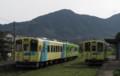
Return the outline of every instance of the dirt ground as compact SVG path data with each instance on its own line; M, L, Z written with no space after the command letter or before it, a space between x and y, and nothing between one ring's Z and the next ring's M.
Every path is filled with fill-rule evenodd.
M113 73L115 69L119 68L120 70L120 60L116 60L115 57L116 56L108 56L109 60L103 64L103 65L98 72L96 76L114 76Z

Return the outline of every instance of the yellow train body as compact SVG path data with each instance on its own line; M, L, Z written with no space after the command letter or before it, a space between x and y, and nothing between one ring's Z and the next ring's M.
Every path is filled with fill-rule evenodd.
M25 62L23 61L34 62L39 62L40 61L40 57L42 57L41 54L42 49L45 49L45 47L43 47L43 43L44 41L40 39L30 38L21 38L19 39L20 38L16 39L16 41L19 40L17 41L21 40L22 41L22 45L18 46L21 47L21 51L20 49L18 52L16 50L15 55L15 61L18 62L23 62L21 61ZM47 56L45 60L46 61L57 59L60 59L61 57L61 51L56 51L58 50L62 50L62 48L54 47L55 50L52 52L51 50L51 46L57 46L62 47L63 45L63 43L59 42L51 41L47 43L50 43L46 45L49 46L49 52L47 52ZM22 49L25 48L25 45L26 46L30 46L30 41L33 40L37 40L38 42L38 46L37 50L39 51L32 51L34 52L30 51L30 47L27 48L27 47L26 48L27 49ZM44 62L44 59L43 60Z
M30 64L31 67L31 64L35 64L36 67L38 67L38 65L42 63L51 62L57 60L64 60L66 58L76 58L79 54L79 46L74 44L66 43L55 41L45 40L37 38L28 37L25 37L21 38L17 38L15 42L15 59L16 65L20 66L21 64L21 67L24 63L25 65L28 64L26 65Z
M33 40L37 40L38 41L38 47L37 48L38 51L30 51L30 47L29 47L30 46L30 42L32 40L32 38L20 38L20 39L18 38L18 39L16 39L16 41L20 41L21 43L20 45L18 45L18 47L17 47L17 44L15 43L16 46L16 51L15 51L15 60L16 62L24 62L24 61L27 61L27 62L38 62L40 60L39 58L40 58L40 55L41 55L41 49L43 45L43 40L37 40L37 39L33 39ZM19 48L17 52L17 48ZM27 45L28 47L26 47ZM26 49L24 49L26 47ZM19 43L19 42L18 42ZM20 49L21 48L21 49Z
M87 63L101 63L99 64L103 63L106 57L106 46L104 42L102 41L94 40L90 40L92 41L85 41L84 46L84 58Z

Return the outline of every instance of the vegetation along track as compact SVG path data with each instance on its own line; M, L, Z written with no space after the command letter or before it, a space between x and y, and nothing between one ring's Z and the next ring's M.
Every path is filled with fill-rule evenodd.
M99 67L100 66L88 66L85 64L84 63L84 59L82 58L77 58L77 59L70 61L66 62L53 65L48 66L43 68L36 69L30 68L31 69L27 68L15 68L15 67L11 69L9 68L10 69L5 69L5 71L0 72L0 76L34 76L32 75L37 76L54 76L52 75L57 76L95 76L97 71L98 71Z

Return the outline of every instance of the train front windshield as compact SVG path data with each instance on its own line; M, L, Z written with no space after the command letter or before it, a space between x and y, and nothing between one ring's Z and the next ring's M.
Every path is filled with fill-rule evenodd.
M86 42L88 43L85 43L85 49L86 53L88 51L90 51L90 42Z
M19 51L17 52L22 51L22 40L16 40L16 51Z
M30 50L33 51L37 51L38 45L38 41L36 40L31 40L30 45Z
M98 51L102 52L103 50L103 43L101 43L99 42L97 46L98 50Z

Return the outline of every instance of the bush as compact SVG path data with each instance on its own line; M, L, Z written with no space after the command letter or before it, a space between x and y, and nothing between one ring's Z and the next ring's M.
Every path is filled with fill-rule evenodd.
M109 52L108 50L108 55L116 55L116 51L110 50Z
M114 76L120 76L120 69L116 69L115 71L114 69Z

